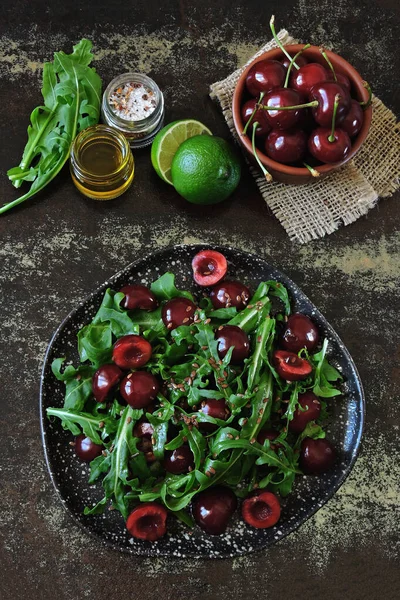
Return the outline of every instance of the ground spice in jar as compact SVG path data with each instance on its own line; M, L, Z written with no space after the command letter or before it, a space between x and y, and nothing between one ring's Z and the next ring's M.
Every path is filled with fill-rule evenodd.
M146 118L153 113L156 107L156 100L153 91L141 83L128 82L115 89L109 98L110 109L120 118L130 121L138 121Z

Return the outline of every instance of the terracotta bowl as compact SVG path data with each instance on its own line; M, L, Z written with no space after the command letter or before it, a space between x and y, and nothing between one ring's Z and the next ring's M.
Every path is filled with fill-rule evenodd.
M240 141L255 164L250 137L242 134L245 123L243 122L241 114L241 107L246 100L250 98L245 85L247 73L254 64L264 59L271 59L278 60L283 58L283 52L277 48L258 56L244 71L239 79L234 92L232 110L235 127ZM276 162L258 150L258 155L262 163L271 174L275 180L290 184L304 184L316 180L306 168L295 167ZM362 76L345 60L333 52L327 51L328 56L337 72L347 75L351 82L351 96L360 101L368 101L368 91L364 88ZM370 105L364 112L364 120L361 130L358 135L352 142L352 147L350 153L344 160L334 164L325 164L315 167L322 177L337 169L354 157L367 137L372 117L372 109ZM304 52L304 56L311 62L316 62L327 65L317 46L312 46ZM293 56L303 48L304 44L286 46L287 51Z

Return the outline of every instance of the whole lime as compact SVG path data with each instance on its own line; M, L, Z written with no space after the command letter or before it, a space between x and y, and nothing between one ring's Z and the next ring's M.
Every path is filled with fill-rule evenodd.
M232 194L240 181L241 169L239 159L228 143L223 139L218 137L205 135L198 135L188 139L181 144L176 152L171 164L171 176L173 184L178 193L191 203L198 204L215 204L222 201Z

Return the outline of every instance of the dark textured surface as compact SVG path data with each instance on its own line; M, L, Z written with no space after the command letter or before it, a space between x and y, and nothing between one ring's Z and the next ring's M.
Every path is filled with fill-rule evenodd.
M137 174L131 191L115 201L102 204L80 197L73 187L67 169L39 197L0 218L0 273L2 300L1 429L1 475L0 522L2 575L0 585L0 598L79 599L87 597L184 599L189 598L310 598L392 599L399 597L399 486L398 415L400 378L398 329L400 264L399 193L381 202L367 217L325 239L302 247L290 243L279 223L272 218L247 172L233 198L208 210L189 206L152 172L147 150L136 154ZM62 318L96 286L129 262L159 248L183 241L223 243L260 254L294 279L324 313L347 345L359 368L367 395L367 422L362 451L350 478L332 500L297 532L266 551L243 558L211 562L134 558L108 550L84 534L62 509L47 474L41 446L38 411L39 371L49 337ZM384 102L400 115L398 37L400 10L395 0L292 2L284 0L277 5L255 2L119 2L47 3L18 1L3 6L0 24L0 113L1 155L0 200L13 200L17 195L4 175L6 170L20 161L30 112L40 101L40 63L62 48L66 51L84 35L94 40L98 70L105 82L130 67L152 74L165 93L168 120L190 116L203 120L216 134L229 137L222 116L207 96L209 83L224 77L270 37L267 24L273 10L278 24L300 39L332 47L358 68Z

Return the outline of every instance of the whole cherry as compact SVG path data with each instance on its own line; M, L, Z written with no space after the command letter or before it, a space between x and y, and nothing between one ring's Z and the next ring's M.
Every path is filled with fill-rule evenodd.
M331 129L320 127L314 130L311 134L308 141L308 148L313 157L322 162L329 164L335 163L345 159L349 153L351 148L351 142L347 133L343 130L336 127L336 115L341 96L338 93L335 98L332 120L332 125Z
M296 64L300 67L304 66L305 65L309 62L305 56L301 55L296 58ZM284 56L280 61L286 70L288 69L291 62L287 56ZM293 59L294 55L291 55Z
M330 469L334 465L336 458L336 452L334 447L327 439L313 439L308 437L302 440L299 463L304 473L309 474L320 474Z
M254 122L258 122L255 135L259 137L267 135L271 129L271 126L268 121L267 116L265 111L259 108L254 111L255 108L258 103L257 99L252 98L243 105L241 110L243 123L244 121L245 125L253 114L252 121Z
M249 71L246 78L246 86L249 94L257 98L261 92L268 92L275 87L280 87L284 84L286 70L280 61L264 59L259 61L252 66Z
M229 417L230 413L226 403L225 399L221 398L221 399L208 398L203 401L199 410L203 414L213 418L218 419L225 421ZM199 429L205 432L211 432L215 431L219 426L213 423L199 421Z
M350 92L351 90L351 83L348 77L345 75L336 71L334 76L333 71L328 71L328 75L327 80L330 81L335 81L345 88ZM335 80L335 76L336 74L336 78Z
M84 434L80 434L75 438L74 447L76 455L84 462L90 462L97 457L101 455L104 448L102 445L96 444L88 437Z
M310 421L316 420L320 416L321 408L321 404L317 396L312 392L308 391L298 396L299 405L301 409L298 407L294 412L293 419L289 423L289 430L298 434L302 432Z
M237 281L229 281L225 280L213 287L210 293L210 299L215 309L235 307L239 310L245 309L250 299L250 291L248 287Z
M155 376L146 371L136 371L127 375L120 384L120 391L122 396L129 405L136 409L144 408L146 407L155 400L159 391L159 384Z
M175 474L179 474L186 473L194 468L194 459L193 454L188 445L185 444L172 451L165 451L164 462L163 462L165 470L171 473Z
M337 105L335 121L336 126L342 122L350 110L351 102L350 92L340 84L333 81L326 81L315 85L311 89L309 95L310 101L317 101L319 105L312 109L313 118L321 127L330 127L332 124L333 115L335 107L335 100L338 95L340 100Z
M174 329L182 325L189 325L193 323L196 306L190 299L183 297L175 297L164 304L162 308L162 319L167 328L170 330Z
M92 385L93 394L97 402L105 402L114 388L116 387L123 375L122 371L116 364L107 364L100 367L93 376Z
M320 63L308 63L301 67L296 71L292 70L290 80L290 84L293 89L300 93L305 97L308 97L310 91L313 86L323 81L326 81L328 77L328 72Z
M192 510L193 516L196 522L204 531L210 535L222 535L226 530L230 520L237 507L237 499L234 493L231 489L221 486L213 486L201 492L194 497L192 505Z
M289 316L282 333L280 343L283 348L288 351L298 353L303 347L310 351L314 349L317 345L319 340L319 333L317 327L307 315L300 313L295 313Z
M302 160L306 154L307 146L307 137L305 133L302 129L294 129L280 130L276 129L271 131L267 137L265 143L265 149L267 156L273 160L285 164L290 164Z
M340 125L340 128L348 134L350 138L354 138L360 132L364 119L364 115L363 110L360 104L357 100L352 99L350 109L346 116Z
M218 341L218 346L217 348L220 359L223 359L226 355L229 349L233 346L234 348L231 358L231 364L240 364L249 356L250 350L250 342L248 336L240 327L232 325L225 325L217 329L215 337Z
M302 96L294 90L289 88L276 88L266 94L263 100L263 105L270 108L277 107L295 107L302 104ZM302 108L296 108L285 110L268 110L260 108L267 113L266 117L272 129L287 129L296 126L300 119L301 112Z
M119 291L125 295L120 304L124 308L128 310L140 309L150 311L152 311L156 309L158 305L157 299L150 289L143 285L139 284L123 286Z

